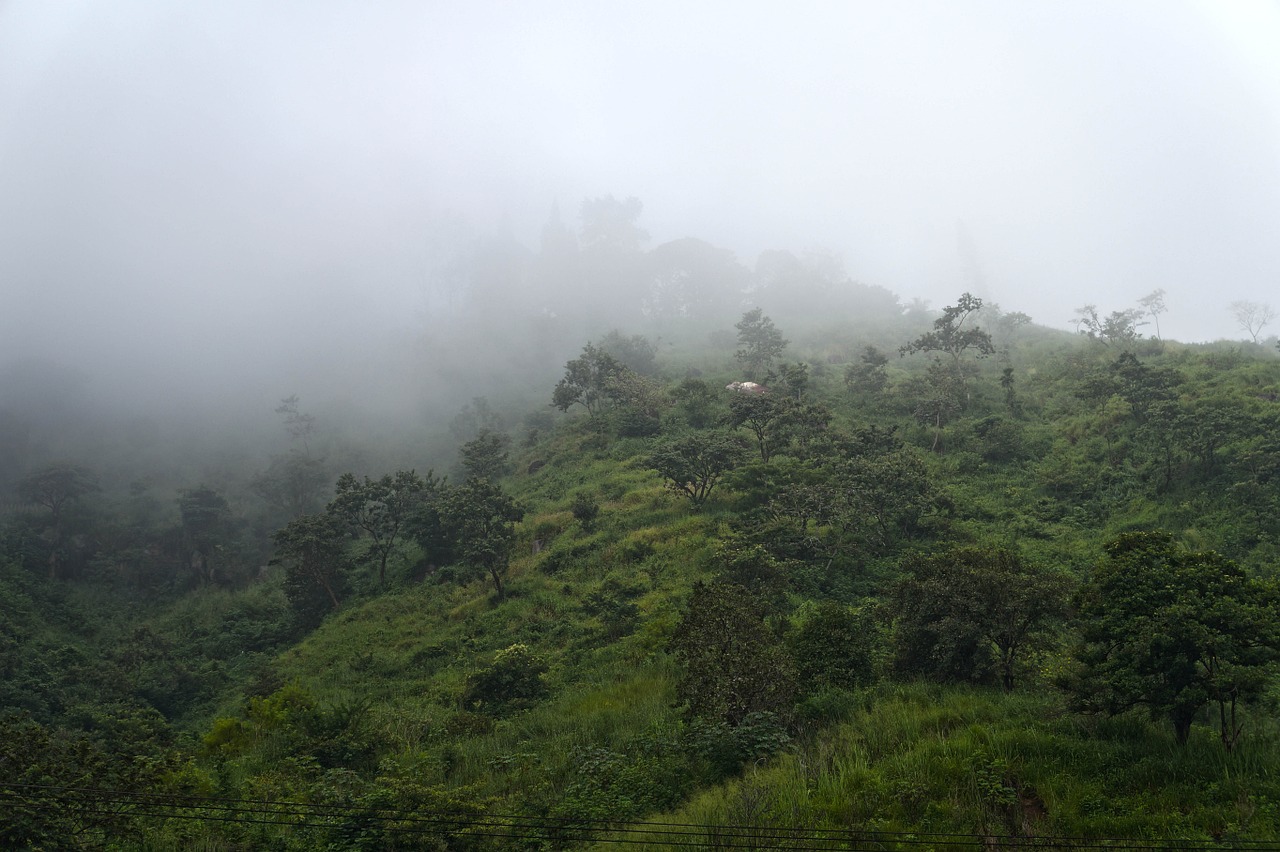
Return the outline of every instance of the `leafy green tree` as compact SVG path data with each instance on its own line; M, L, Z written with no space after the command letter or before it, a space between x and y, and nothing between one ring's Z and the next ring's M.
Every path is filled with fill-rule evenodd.
M779 365L775 384L790 398L798 403L802 402L810 384L808 365L802 362L793 364L783 363ZM773 385L774 381L772 374L766 380L766 384Z
M301 515L273 535L276 552L273 561L286 563L285 592L291 606L303 624L315 627L327 612L339 610L346 588L346 534L336 516L327 514Z
M232 543L233 531L230 507L224 496L205 485L182 491L178 499L186 564L195 570L202 585L212 583L220 563L224 563L226 551Z
M624 369L612 355L589 342L579 357L567 362L565 375L557 384L553 392L552 402L559 410L567 412L573 405L581 405L586 408L590 416L595 417L604 412L612 400L608 393L610 380Z
M580 491L574 495L571 505L571 512L585 530L592 531L600 510L599 504L593 496L585 491Z
M620 435L632 437L645 437L657 434L661 431L661 415L669 405L664 388L656 381L624 367L606 381L606 394L616 407L614 418Z
M869 683L875 678L874 653L877 636L872 617L867 610L855 610L834 602L823 602L814 609L795 632L789 635L787 645L794 660L801 688L808 693L825 687L852 688Z
M973 351L981 358L996 352L989 333L976 326L966 327L966 323L972 315L981 310L983 304L982 300L966 292L958 300L956 305L944 308L942 315L933 322L933 329L900 348L900 354L905 355L917 352L935 352L944 353L951 358L953 371L963 388L964 383L962 360L966 352Z
M777 487L768 507L776 518L795 524L798 532L809 537L814 554L825 558L828 565L854 555L883 555L916 532L922 518L940 502L940 496L916 452L900 446L892 450L883 445L857 445L857 441L845 441L832 443L830 458L811 468L809 476L793 478ZM814 453L815 463L821 457ZM884 437L872 435L871 440Z
M507 435L486 430L482 430L477 436L463 445L461 449L462 464L468 478L495 480L506 474L509 470L508 451L511 442Z
M463 710L486 712L495 715L529 707L548 693L544 677L548 669L547 663L524 644L516 644L498 652L490 665L468 676L460 700Z
M606 334L599 342L599 348L611 356L621 365L637 375L644 376L656 375L658 369L656 360L657 348L655 344L643 335L624 336L621 332L615 329Z
M985 681L994 667L1005 690L1013 689L1018 665L1027 650L1045 637L1047 629L1065 612L1067 582L1064 577L1027 562L1010 549L970 545L931 555L914 555L903 561L903 575L891 588L888 608L894 619L896 670L946 681Z
M883 392L888 383L886 368L889 359L874 346L867 345L860 356L858 363L849 365L845 371L845 383L851 392L875 394Z
M668 488L689 498L696 510L701 508L715 487L725 475L739 464L742 454L742 447L732 436L714 432L687 434L664 442L655 447L648 459L648 465L666 479Z
M917 423L933 429L933 442L931 448L932 452L943 452L942 436L945 428L963 410L966 390L963 379L958 377L955 371L946 367L940 360L935 358L930 364L924 376L914 377L908 384L905 392L916 400L912 413Z
M690 427L702 429L712 425L717 419L716 412L719 396L706 381L696 378L684 378L670 394L678 406L678 410Z
M1166 532L1126 533L1105 544L1105 558L1075 596L1082 638L1077 653L1080 668L1069 684L1078 708L1115 715L1140 705L1171 721L1178 743L1185 744L1194 720L1208 702L1217 704L1221 742L1230 750L1242 732L1236 718L1237 704L1259 696L1273 678L1280 655L1280 622L1276 619L1280 596L1275 583L1251 578L1233 562L1212 551L1196 552L1181 547Z
M250 482L250 489L271 506L281 511L285 517L292 519L316 511L320 506L330 478L324 460L294 448L286 454L273 456L267 469L254 476Z
M337 481L334 498L327 510L329 514L368 537L370 542L369 553L377 563L379 583L385 584L386 566L391 553L403 539L411 517L418 511L425 498L439 490L442 484L430 470L424 479L412 470L403 470L372 480L366 476L361 482L351 473L343 474Z
M1131 309L1114 311L1104 318L1099 315L1096 305L1088 304L1076 310L1077 316L1075 323L1080 334L1087 336L1090 340L1100 342L1106 346L1128 347L1142 337L1137 328L1144 324L1141 320L1147 311L1140 309Z
M74 464L59 463L44 467L20 478L15 487L20 499L46 508L50 511L49 532L51 539L48 565L50 578L55 580L60 574L64 559L64 547L67 537L67 517L69 510L90 493L99 490L96 475L86 468Z
M515 539L514 525L524 517L525 511L523 507L494 484L486 480L471 479L462 485L444 491L439 501L439 515L444 528L452 537L457 555L467 563L487 572L492 580L499 600L506 598L502 580L509 563Z
M756 308L745 313L742 318L735 326L738 331L738 349L735 354L735 358L743 367L747 378L755 379L763 374L783 352L788 343L771 319L764 315L762 309Z
M786 397L767 392L758 394L752 393L735 393L730 400L726 424L734 428L747 428L755 438L761 461L767 463L773 455L787 447L792 439L792 428L795 424L796 404Z
M721 722L736 728L755 713L768 712L783 720L791 718L796 690L794 669L782 643L764 622L764 606L745 589L732 583L695 584L685 615L675 629L670 646L683 668L676 692L689 717Z

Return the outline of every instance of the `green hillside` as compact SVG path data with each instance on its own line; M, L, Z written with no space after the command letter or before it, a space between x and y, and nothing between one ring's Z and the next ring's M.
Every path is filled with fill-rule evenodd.
M1280 356L1255 344L1190 345L1141 338L1134 325L1082 324L1082 335L1050 331L965 294L939 313L904 309L877 287L828 308L812 293L793 308L670 321L653 333L612 332L580 340L563 368L453 410L450 453L427 451L445 438L364 446L357 431L328 436L296 396L280 406L290 445L257 471L233 453L172 468L130 488L124 451L78 456L21 471L0 536L0 846L43 849L550 849L587 847L720 848L999 848L1016 842L1248 846L1280 840L1280 573Z

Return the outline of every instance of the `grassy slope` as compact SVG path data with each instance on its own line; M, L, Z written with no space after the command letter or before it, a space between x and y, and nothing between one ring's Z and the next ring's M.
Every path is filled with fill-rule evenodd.
M700 516L666 491L643 463L644 440L604 440L579 417L535 445L518 450L509 488L532 509L523 524L505 602L497 602L483 579L463 584L426 583L394 590L333 617L274 663L276 681L301 683L323 706L366 705L367 726L425 782L462 790L502 812L560 813L580 778L585 750L608 749L636 766L647 743L674 743L679 736L672 663L663 650L691 584L707 573L710 556L732 513L732 494L723 491ZM1028 824L1041 835L1275 838L1279 800L1280 737L1273 718L1261 712L1249 720L1250 735L1235 754L1225 754L1202 728L1185 751L1176 748L1165 728L1136 717L1094 724L1063 712L1056 694L1041 680L1012 697L980 689L902 685L828 697L818 716L832 723L741 779L699 793L668 817L672 822L846 827L859 825L891 831L1006 833ZM1096 559L1100 542L1116 531L1150 523L1185 532L1212 502L1194 491L1174 502L1117 483L1099 466L1106 450L1097 418L1065 390L1080 350L1075 345L1047 344L1045 350L1019 352L1022 397L1029 411L1017 457L992 463L958 427L947 438L955 447L927 463L952 496L948 538L1017 540L1028 554L1081 573ZM512 643L527 643L547 660L551 698L491 726L459 713L457 699L467 676ZM1207 394L1216 380L1274 388L1277 372L1270 364L1224 378L1221 370L1196 377ZM837 404L837 422L860 423L863 413L845 403L837 374L816 377L816 394ZM599 498L603 510L594 530L584 530L567 509L579 490ZM593 593L635 604L635 624L610 622L590 606ZM1057 488L1115 489L1093 507L1047 497ZM980 406L998 409L991 366L976 388ZM234 771L244 783L261 765L246 760ZM927 432L906 424L907 437L928 447ZM1237 543L1202 528L1209 547Z

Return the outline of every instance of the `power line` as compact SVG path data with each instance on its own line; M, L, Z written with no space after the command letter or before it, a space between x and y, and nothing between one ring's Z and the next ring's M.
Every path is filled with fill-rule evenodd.
M335 803L320 804L272 800L151 793L58 785L11 784L0 787L0 801L7 799L34 803L54 800L92 814L160 819L197 820L242 825L276 825L294 828L341 828L340 821L353 819L381 824L382 832L418 835L455 835L470 838L541 839L586 842L603 838L620 845L653 845L656 841L673 847L771 850L780 849L820 852L833 849L982 848L991 844L1007 849L1055 848L1060 849L1160 850L1201 849L1278 850L1280 845L1271 841L1231 840L1218 842L1054 836L1030 837L843 829L800 828L737 824L717 825L636 821L624 823L600 819L501 814L433 813L367 805Z

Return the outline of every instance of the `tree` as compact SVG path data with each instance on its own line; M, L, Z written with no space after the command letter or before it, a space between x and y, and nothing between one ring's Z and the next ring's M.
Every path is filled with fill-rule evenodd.
M933 329L900 348L900 356L917 352L939 352L947 354L951 358L955 374L963 387L962 358L967 351L974 350L980 358L996 352L989 333L976 326L965 328L965 322L975 313L981 310L983 304L982 300L966 292L958 300L956 305L945 308L942 315L933 322Z
M186 564L196 569L201 585L214 582L218 559L210 559L228 544L232 534L230 508L226 498L204 484L195 488L182 491L178 499L184 547L187 553Z
M791 428L796 407L788 398L770 393L735 393L730 400L726 424L734 428L747 427L755 437L762 462L768 462L773 455L787 446L791 439Z
M683 672L676 691L689 716L738 727L753 713L773 713L783 722L791 716L796 686L794 669L780 641L764 622L764 609L758 600L741 586L722 582L711 584L697 582L694 587L685 615L675 629L670 646L682 666Z
M852 364L847 367L845 373L845 383L850 391L871 394L877 394L883 391L888 383L886 368L889 359L874 346L869 345L864 348L857 364Z
M1142 336L1137 330L1146 311L1136 309L1129 309L1121 311L1114 311L1105 318L1100 317L1095 305L1090 304L1077 309L1077 318L1075 322L1078 331L1092 340L1098 341L1107 346L1118 345L1126 348Z
M506 598L502 578L508 566L515 539L514 525L524 517L524 508L495 485L487 480L471 479L461 486L446 490L439 501L439 513L443 527L453 538L457 553L462 560L487 572L492 580L499 600Z
M763 374L781 354L788 344L771 319L764 315L759 307L745 313L742 318L735 326L738 330L738 341L739 347L735 354L736 360L741 364L748 379L755 379Z
M819 604L798 629L788 637L788 645L796 665L800 683L805 690L812 691L828 686L849 689L868 683L874 679L873 653L876 636L871 617L866 611L854 610L830 601Z
M1064 612L1067 579L1025 561L1015 552L999 547L973 546L955 548L935 555L913 555L903 562L903 575L892 588L889 606L894 618L897 670L941 679L983 681L994 668L1006 692L1013 689L1018 666L1027 649L1044 636L1047 627Z
M385 571L390 554L402 539L409 520L417 511L425 498L439 489L441 483L430 470L425 478L418 476L414 470L402 471L373 480L366 476L361 482L351 473L343 474L337 481L334 498L327 511L342 522L368 536L370 542L369 553L377 563L379 584L385 584Z
M293 440L302 442L304 452L309 452L309 441L314 431L315 421L314 415L299 411L299 398L296 394L283 399L274 412L282 415L286 429Z
M285 593L300 620L309 626L316 625L327 611L337 611L341 605L341 595L345 594L346 544L345 532L335 516L327 514L304 515L294 519L273 535L276 552L273 562L286 562Z
M720 397L705 380L694 378L685 378L671 393L672 398L678 403L678 407L688 425L696 429L702 429L711 425L716 419L715 410Z
M636 224L644 205L637 197L629 197L620 201L610 194L602 197L584 199L580 209L581 228L580 243L585 250L604 249L630 253L639 252L641 245L649 239L649 233Z
M96 475L86 468L74 464L57 463L30 473L18 480L16 490L20 499L47 508L50 512L50 533L52 538L49 559L49 578L54 579L59 576L63 560L63 547L66 536L66 511L88 494L98 490Z
M940 359L934 358L923 377L914 377L908 384L906 392L917 399L912 414L920 425L933 428L934 436L931 448L932 452L942 452L942 430L964 407L965 387L963 378L943 364Z
M461 449L462 464L468 478L495 480L508 473L508 449L511 440L507 435L483 429L475 438L465 443Z
M1069 683L1079 708L1113 715L1141 705L1172 722L1178 744L1186 743L1193 720L1208 702L1217 704L1221 742L1230 750L1242 731L1235 718L1238 703L1259 696L1274 675L1275 662L1280 658L1280 628L1275 617L1280 600L1276 585L1251 578L1236 564L1213 551L1197 552L1180 547L1166 532L1126 533L1105 544L1105 558L1075 597L1082 637L1077 656L1080 669Z
M741 459L742 446L730 436L720 433L691 433L665 442L657 446L649 456L648 465L666 479L668 488L689 498L695 509L700 509L723 476L737 466Z
M776 381L782 391L796 402L802 402L809 387L808 365L802 362L798 362L795 364L783 363L779 365ZM766 380L769 385L775 382L772 372Z
M642 335L625 336L616 328L607 334L599 341L599 348L610 355L621 365L640 376L651 376L656 374L658 370L656 358L657 348L655 344Z
M250 489L270 505L282 511L286 517L292 519L319 509L329 479L324 460L294 448L286 454L273 456L267 469L254 476L250 482Z
M1241 301L1231 302L1230 309L1232 314L1240 328L1248 333L1254 343L1258 343L1258 336L1263 328L1276 317L1276 313L1267 302Z
M464 710L486 712L492 715L500 715L506 712L527 708L545 696L548 691L543 676L548 668L547 662L523 644L516 644L497 652L491 665L473 673L467 677L460 702Z
M611 401L608 391L610 380L624 369L611 354L589 343L584 348L581 356L566 363L566 373L553 390L553 405L565 413L575 404L581 404L593 418L604 411Z
M1166 311L1165 299L1166 291L1162 289L1157 289L1139 300L1139 304L1145 313L1151 317L1156 329L1156 339L1160 341L1161 337L1159 326L1158 316Z

